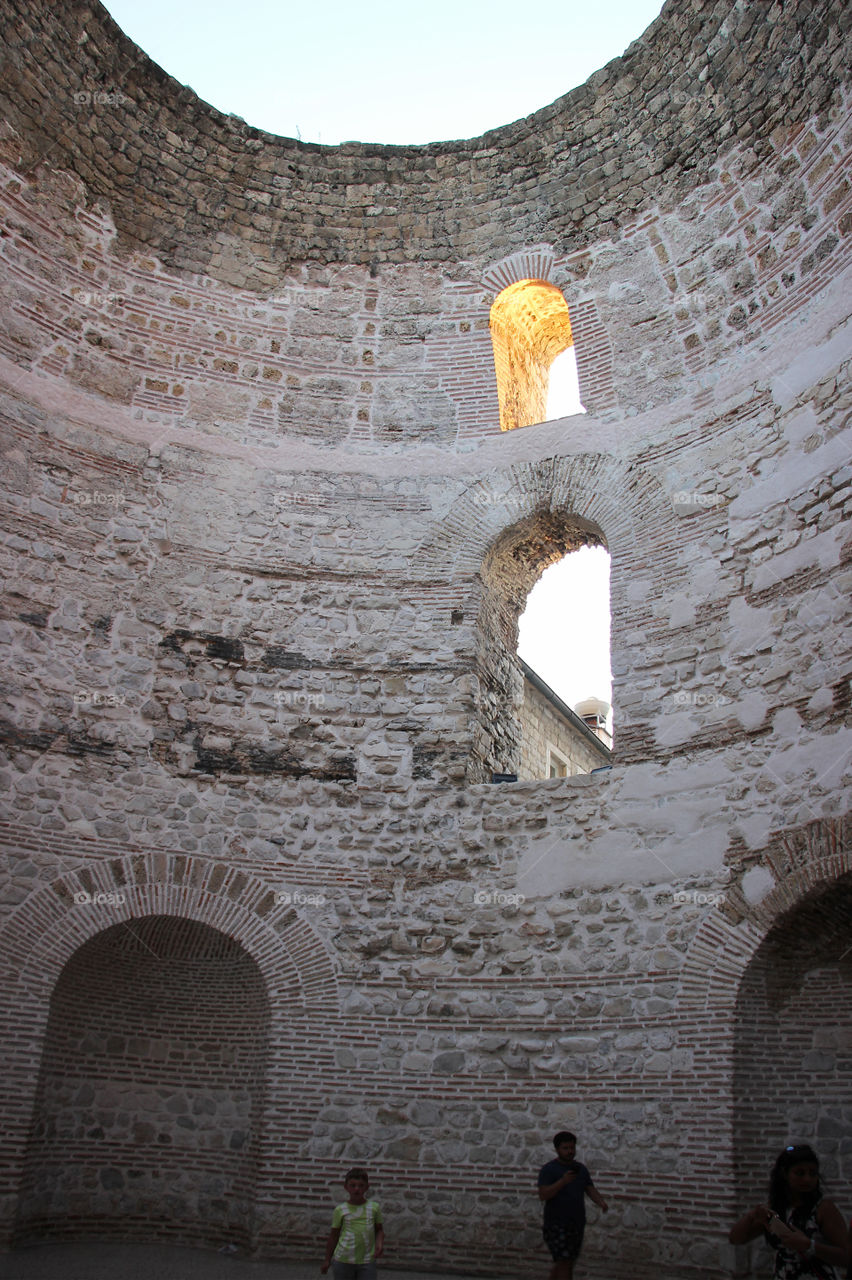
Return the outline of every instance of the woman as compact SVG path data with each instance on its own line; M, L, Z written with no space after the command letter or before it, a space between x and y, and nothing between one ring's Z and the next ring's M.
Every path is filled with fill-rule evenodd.
M842 1280L838 1270L850 1262L849 1237L842 1216L832 1201L823 1197L820 1184L818 1157L808 1145L788 1146L777 1158L770 1180L769 1205L756 1205L732 1227L729 1236L730 1244L743 1244L763 1234L776 1253L774 1275L777 1280L795 1280L799 1277L816 1277L820 1280Z

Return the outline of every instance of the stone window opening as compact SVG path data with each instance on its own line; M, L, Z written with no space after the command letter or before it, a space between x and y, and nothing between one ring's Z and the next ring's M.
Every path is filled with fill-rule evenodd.
M506 431L585 411L581 403L576 360L569 310L563 294L556 286L544 280L523 279L502 290L491 307L490 320L499 401L501 430Z
M530 594L546 570L583 547L607 549L602 531L590 521L569 512L541 510L512 524L496 539L483 563L482 580L484 590L480 614L481 644L480 653L481 721L470 777L475 781L516 774L520 781L549 778L548 740L568 765L568 777L610 764L611 746L553 690L519 653L519 620L526 610ZM583 632L589 630L587 601L569 599L569 626ZM584 685L577 701L594 691ZM530 737L537 736L535 751L530 750ZM530 720L536 720L535 736L530 732ZM607 629L609 620L608 593L606 597ZM569 727L565 743L562 738L566 723ZM560 624L553 622L558 641ZM608 634L604 643L609 656ZM609 556L603 556L607 572Z

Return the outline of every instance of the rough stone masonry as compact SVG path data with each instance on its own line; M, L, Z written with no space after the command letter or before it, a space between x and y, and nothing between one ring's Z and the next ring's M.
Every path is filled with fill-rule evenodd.
M728 1221L761 1193L773 1153L790 1139L813 1141L840 1206L852 1180L850 760L850 227L850 8L841 1L668 3L644 37L582 86L529 118L474 140L419 147L317 146L269 136L207 106L151 64L93 0L3 0L0 388L3 480L3 841L0 947L7 1088L0 1209L5 1244L88 1237L238 1246L266 1257L315 1258L342 1169L366 1162L389 1223L393 1265L532 1278L544 1267L533 1178L556 1128L572 1127L612 1206L605 1231L590 1230L583 1262L595 1280L682 1280L740 1275L748 1260L725 1244ZM610 550L616 753L609 774L492 785L519 760L517 617L544 567L587 543ZM561 292L569 311L586 414L501 432L489 309L503 290L528 280Z

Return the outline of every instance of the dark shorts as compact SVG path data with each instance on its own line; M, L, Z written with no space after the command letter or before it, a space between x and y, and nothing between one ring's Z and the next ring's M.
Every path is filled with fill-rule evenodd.
M333 1260L332 1265L334 1280L377 1280L376 1261L358 1264L347 1263Z
M578 1257L582 1245L584 1230L584 1223L568 1223L547 1224L543 1226L543 1237L554 1261L573 1261Z

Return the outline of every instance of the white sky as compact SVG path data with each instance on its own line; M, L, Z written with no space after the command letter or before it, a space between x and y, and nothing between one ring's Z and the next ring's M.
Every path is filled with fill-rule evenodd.
M516 0L433 0L415 7L396 0L323 0L321 7L284 0L219 0L108 0L106 7L123 31L172 76L217 108L273 133L332 146L347 140L407 144L472 137L527 115L557 99L625 49L659 14L662 0L538 0L535 5L519 5ZM591 694L611 701L608 554L590 547L567 558L544 573L522 618L519 653L570 706ZM561 408L562 413L578 412L577 404Z
M220 110L242 116L248 124L282 135L331 145L347 140L408 144L471 137L531 113L560 97L614 57L642 33L659 12L662 0L537 0L535 5L506 0L430 0L416 5L394 0L323 0L322 4L276 0L108 0L106 7L123 31L173 76Z
M570 707L592 695L611 703L609 553L601 547L584 547L546 570L530 594L526 611L519 621L519 654Z

